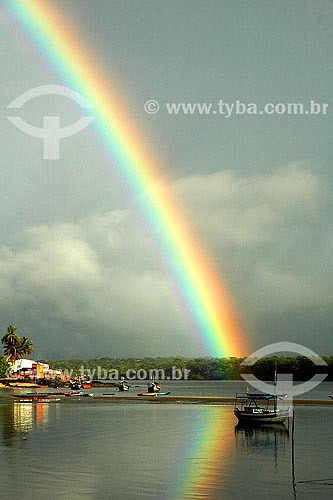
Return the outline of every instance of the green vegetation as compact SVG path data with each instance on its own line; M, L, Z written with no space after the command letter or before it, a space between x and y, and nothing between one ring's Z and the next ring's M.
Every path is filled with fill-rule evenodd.
M2 355L0 355L0 378L4 378L7 377L9 368L11 366L6 356Z
M31 340L24 336L21 338L16 334L17 328L10 324L7 328L7 333L3 336L1 340L4 347L4 355L10 364L12 364L26 355L32 354L33 350L33 345Z
M241 373L252 373L261 380L273 380L275 364L279 373L291 373L296 381L309 380L315 373L328 373L326 381L333 381L333 356L322 356L328 366L324 367L317 366L308 358L300 356L289 357L285 356L274 356L270 358L263 358L250 367L243 367L241 364L244 358L231 357L227 358L196 358L174 357L114 358L104 357L106 358L83 360L78 359L70 360L46 361L51 368L61 370L74 376L81 375L82 367L90 372L94 378L105 378L112 370L118 372L119 377L125 376L128 370L138 371L143 369L147 371L152 370L164 370L165 377L172 377L174 367L184 373L186 368L189 380L242 380ZM16 334L17 328L9 324L6 334L1 338L4 346L4 355L0 355L0 377L4 377L10 365L20 358L33 353L33 345L31 340L24 336L20 337Z
M96 376L98 367L107 371L118 370L120 376L124 376L129 369L135 370L144 369L148 372L151 369L164 369L166 377L171 377L173 366L183 371L186 369L190 370L188 378L192 380L241 380L241 373L252 373L262 380L273 380L275 363L277 364L278 373L292 373L294 380L307 380L317 373L328 373L326 381L333 381L333 357L322 356L329 366L325 367L315 366L310 359L300 356L295 357L279 357L265 358L258 361L251 367L242 367L241 363L244 358L200 358L166 357L122 358L107 358L84 360L70 360L46 361L54 369L72 371L73 375L79 375L82 366L92 373L94 369Z

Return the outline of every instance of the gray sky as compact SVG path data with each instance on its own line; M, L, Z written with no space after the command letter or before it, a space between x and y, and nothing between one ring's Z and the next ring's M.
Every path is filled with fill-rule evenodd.
M332 45L333 4L329 1L161 1L55 0L71 23L75 24L89 49L95 52L96 60L118 89L119 95L169 177L169 188L180 201L197 235L226 281L238 315L254 349L271 342L286 340L300 343L322 354L332 354L331 332L332 312L332 121ZM150 235L133 210L131 195L120 179L112 162L90 127L61 142L59 161L43 160L42 141L21 132L7 120L7 115L18 115L37 126L42 126L43 116L58 115L62 125L69 125L82 116L80 109L66 98L47 95L26 103L20 110L6 110L7 105L26 90L45 84L64 84L49 64L9 17L3 5L0 14L1 94L0 245L0 319L2 331L11 322L34 341L38 358L164 355L206 355L198 346ZM308 107L310 100L329 103L327 115L250 115L168 116L165 102L217 102L221 99L255 104L299 102ZM148 98L158 100L162 108L155 116L145 113L143 105Z

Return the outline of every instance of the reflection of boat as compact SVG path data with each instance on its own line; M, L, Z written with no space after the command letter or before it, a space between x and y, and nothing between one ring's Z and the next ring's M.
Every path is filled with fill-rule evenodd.
M289 436L289 432L286 426L282 423L269 423L261 425L248 425L244 423L239 422L235 427L235 434L241 434L244 436L254 437L255 436L265 436L270 434L274 434L285 435Z
M278 452L286 451L286 441L289 440L289 431L283 423L271 423L255 425L252 423L248 425L239 422L235 427L236 446L238 450L245 449L247 454L250 453L262 453L262 449L269 453L274 453L276 460Z
M285 397L269 394L247 394L237 395L236 396L234 408L234 413L240 422L252 423L257 424L261 423L282 422L290 415L290 408L277 408L277 400L283 399Z

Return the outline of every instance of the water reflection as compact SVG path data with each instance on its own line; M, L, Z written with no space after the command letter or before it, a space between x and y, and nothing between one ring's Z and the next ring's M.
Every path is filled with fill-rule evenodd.
M11 497L29 500L41 500L57 498L61 500L87 498L91 499L134 500L140 499L169 500L246 500L259 498L275 500L296 498L295 477L292 473L292 426L289 435L287 425L262 425L258 427L235 426L237 422L231 407L205 407L197 405L184 405L117 403L92 403L88 400L77 403L56 405L8 404L0 407L0 433L3 429L3 441L7 447L0 446L0 479L3 491L11 491ZM333 413L324 408L304 407L298 412L297 481L331 477L332 452L327 430L333 426ZM299 499L328 500L331 486L320 484L297 483Z
M48 405L44 404L23 403L11 402L11 403L0 405L0 415L2 427L2 437L3 445L7 447L13 447L17 445L21 442L27 439L34 427L38 427L48 422L49 414L49 410Z
M237 451L246 451L247 454L261 454L263 453L273 455L275 459L275 463L277 466L278 458L279 451L285 451L287 442L289 442L289 430L283 423L268 424L264 424L253 426L238 423L235 427L236 447Z
M182 458L182 463L186 465L179 470L179 479L171 496L174 500L197 499L205 499L220 498L221 491L231 463L231 456L233 453L233 432L234 422L232 417L219 409L211 407L202 412L199 419L195 423L191 429L191 439L186 442L186 452Z
M235 474L233 464L243 456L258 455L259 460L268 455L272 456L272 461L268 459L268 463L273 463L277 470L279 454L285 456L285 452L288 452L289 434L288 428L283 424L275 424L255 426L235 425L235 420L231 412L223 408L207 408L200 413L200 418L193 418L193 425L190 430L190 438L184 443L186 451L182 456L180 461L183 465L179 470L179 478L178 483L175 487L172 495L167 497L174 500L197 499L217 499L229 498L231 476ZM233 445L236 440L236 447Z

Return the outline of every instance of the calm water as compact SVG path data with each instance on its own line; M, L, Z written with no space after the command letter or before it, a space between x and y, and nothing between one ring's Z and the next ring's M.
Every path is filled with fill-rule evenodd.
M286 424L254 429L239 428L230 406L212 406L184 404L162 404L94 401L90 398L43 405L19 404L3 400L0 404L0 478L2 491L14 499L40 500L53 499L75 500L80 498L102 500L161 499L165 500L206 499L212 500L287 499L318 500L330 499L333 495L333 455L331 442L333 422L333 406L296 406L296 450L295 455L296 491L293 490L291 463L291 437ZM299 482L319 479L332 485Z
M171 391L171 395L176 396L200 396L229 397L234 397L236 392L241 393L246 391L247 383L238 381L162 381L162 391ZM296 396L295 399L316 399L327 400L329 395L333 393L333 382L324 382L311 391L303 395ZM118 396L135 396L137 392L143 392L147 390L147 383L143 382L133 381L129 392L125 393L121 393L115 392L113 388L108 389L100 388L87 391L95 393L99 395L105 392L114 392ZM259 391L252 388L254 393Z

